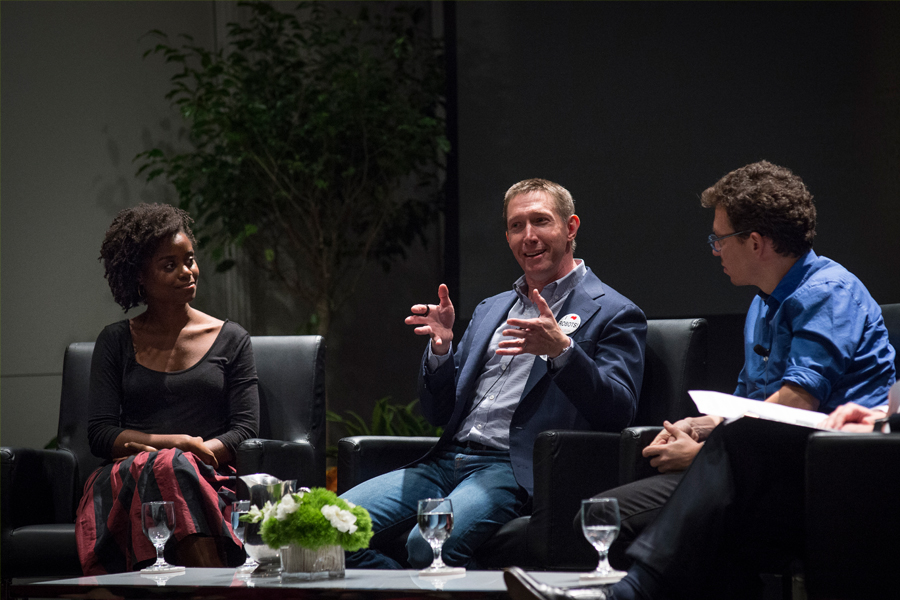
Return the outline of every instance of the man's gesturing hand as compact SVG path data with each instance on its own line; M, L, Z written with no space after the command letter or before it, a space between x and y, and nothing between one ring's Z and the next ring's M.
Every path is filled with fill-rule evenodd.
M413 331L418 335L429 335L431 339L431 350L436 355L444 355L449 352L453 338L452 326L455 320L455 311L449 297L449 290L445 284L441 284L438 289L439 305L416 304L411 307L411 315L405 319L405 324L418 325Z
M570 345L570 339L562 331L547 303L535 288L531 295L532 302L537 306L540 312L540 317L533 319L508 319L506 324L515 329L508 329L503 331L504 336L516 338L499 342L497 354L514 356L526 353L537 355L546 355L551 358L556 358Z

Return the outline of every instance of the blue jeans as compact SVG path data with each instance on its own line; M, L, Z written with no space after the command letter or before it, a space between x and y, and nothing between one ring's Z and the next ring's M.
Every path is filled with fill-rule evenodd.
M426 498L450 497L454 511L454 526L451 534L442 547L442 558L448 565L465 566L470 563L474 551L504 524L517 516L527 495L517 484L507 451L476 451L450 445L437 452L425 462L410 468L393 471L366 481L346 492L341 497L366 508L371 515L375 534L369 548L346 555L347 566L351 568L407 568L383 551L401 535L407 532L406 548L409 566L418 569L428 567L435 557L431 547L419 532L416 522L418 500Z

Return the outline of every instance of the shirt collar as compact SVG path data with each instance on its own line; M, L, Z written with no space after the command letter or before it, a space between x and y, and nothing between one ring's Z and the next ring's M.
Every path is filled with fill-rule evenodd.
M812 269L818 257L812 249L810 249L794 263L787 273L785 274L771 294L766 294L760 290L758 293L765 303L771 306L778 306L798 288L807 277Z
M564 276L544 286L540 294L550 307L561 298L573 290L585 275L587 270L583 259L575 259L576 267ZM513 288L520 300L528 305L532 304L530 298L528 287L523 274L514 284Z

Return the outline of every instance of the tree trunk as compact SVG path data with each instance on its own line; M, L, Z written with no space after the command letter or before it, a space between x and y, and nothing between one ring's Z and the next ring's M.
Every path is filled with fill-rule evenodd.
M318 323L317 334L323 336L327 341L331 318L331 309L329 299L324 296L320 296L316 303L316 313L318 317Z

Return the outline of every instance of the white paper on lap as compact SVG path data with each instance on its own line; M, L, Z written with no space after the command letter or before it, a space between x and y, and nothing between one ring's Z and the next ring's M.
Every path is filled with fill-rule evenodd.
M699 411L703 414L722 417L729 420L747 416L756 417L774 421L819 429L827 429L822 424L826 417L823 413L796 408L773 403L739 397L719 392L696 390L691 390L689 393Z

